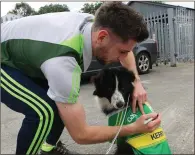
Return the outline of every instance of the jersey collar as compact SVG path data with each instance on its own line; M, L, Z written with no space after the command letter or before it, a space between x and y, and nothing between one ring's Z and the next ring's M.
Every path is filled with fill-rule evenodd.
M88 22L85 27L83 33L84 42L83 53L84 68L84 72L87 70L92 60L92 47L91 38L91 34L92 24L93 24L92 22Z

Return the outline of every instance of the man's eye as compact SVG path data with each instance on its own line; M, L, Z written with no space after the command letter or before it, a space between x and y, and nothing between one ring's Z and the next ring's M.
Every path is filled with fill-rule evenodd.
M123 54L127 53L124 51L119 52L122 54Z
M129 51L120 51L121 54L128 54Z

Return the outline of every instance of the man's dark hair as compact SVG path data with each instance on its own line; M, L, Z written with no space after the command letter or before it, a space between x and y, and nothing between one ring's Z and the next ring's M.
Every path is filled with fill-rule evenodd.
M132 39L138 42L141 42L148 38L149 34L147 28L146 22L144 20L143 16L125 4L121 2L104 2L101 6L96 12L95 16L94 27L92 27L96 30L100 28L107 28L111 30L114 34L121 38L124 43L130 39Z

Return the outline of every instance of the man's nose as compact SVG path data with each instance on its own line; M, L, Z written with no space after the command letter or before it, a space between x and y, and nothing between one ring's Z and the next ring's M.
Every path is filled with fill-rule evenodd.
M121 55L120 54L119 60L123 60L126 56L127 58L128 53L126 53Z

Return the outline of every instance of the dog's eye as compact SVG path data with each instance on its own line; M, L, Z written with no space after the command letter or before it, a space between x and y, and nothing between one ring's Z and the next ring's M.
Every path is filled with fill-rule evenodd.
M113 88L108 88L108 91L111 91L112 89Z
M124 91L124 88L121 88L121 91Z

